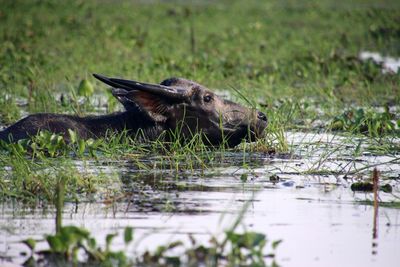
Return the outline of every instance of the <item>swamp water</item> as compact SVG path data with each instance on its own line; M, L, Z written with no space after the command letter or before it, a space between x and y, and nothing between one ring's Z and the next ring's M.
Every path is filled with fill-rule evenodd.
M292 151L290 155L271 155L259 153L226 152L220 165L214 164L214 168L184 172L154 168L150 171L141 171L128 162L87 163L76 162L77 166L93 172L100 172L104 175L117 176L115 188L126 193L124 198L114 202L104 199L74 205L70 203L64 207L63 225L75 225L87 228L98 242L104 242L106 235L113 232L122 232L125 226L132 226L135 232L134 245L127 250L154 250L156 246L179 240L189 243L189 233L198 241L207 244L211 236L220 234L234 223L246 202L251 201L238 229L265 233L269 241L282 240L276 251L276 262L281 266L394 266L398 263L400 247L400 209L380 207L375 218L373 206L362 201L374 199L372 193L353 193L349 186L358 179L369 179L374 165L380 172L380 184L392 184L393 194L380 191L379 196L382 201L398 200L400 193L400 157L397 150L384 156L368 152L356 152L372 145L362 139L329 134L287 132L286 137ZM17 203L3 203L0 218L0 254L3 259L0 264L16 265L24 261L27 256L21 256L21 252L29 252L28 247L18 242L29 237L40 239L46 234L53 234L55 230L53 211L23 209ZM113 249L125 248L121 235L113 241ZM143 163L157 163L158 158L147 158ZM39 243L38 248L44 248L44 243ZM267 253L272 252L267 244ZM375 219L378 228L374 229ZM377 235L372 237L375 230Z

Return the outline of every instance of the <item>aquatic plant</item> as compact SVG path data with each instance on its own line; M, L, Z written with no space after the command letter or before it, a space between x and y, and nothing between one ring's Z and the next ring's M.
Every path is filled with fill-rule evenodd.
M37 241L31 238L22 241L31 250L29 258L25 261L24 266L82 265L97 266L194 266L203 265L207 266L219 266L223 265L234 266L250 265L255 266L267 266L266 259L272 260L272 266L276 266L275 259L275 251L282 240L272 241L271 246L271 253L265 255L265 247L268 241L264 234L246 231L242 233L237 232L237 228L243 218L245 212L249 206L249 202L245 204L230 228L224 232L224 236L220 239L215 236L210 237L209 245L198 244L194 238L190 237L191 245L188 249L182 241L175 241L164 245L160 245L153 251L146 251L141 253L129 252L128 247L134 240L134 229L129 226L124 228L123 237L125 249L115 251L111 249L111 243L118 234L110 233L105 238L105 247L97 245L97 241L86 229L74 226L62 226L62 212L64 204L65 185L66 177L60 177L55 186L56 198L54 202L56 210L56 233L52 235L46 235L45 240L49 249L35 251ZM181 250L175 251L176 247Z
M274 241L271 246L272 250L269 254L265 254L265 247L267 240L264 234L252 232L237 233L232 231L225 232L225 237L228 242L222 243L217 241L216 237L212 237L209 245L198 244L192 236L191 241L191 246L187 249L182 241L176 241L163 245L159 246L152 251L146 251L138 255L134 256L135 252L131 252L127 249L121 250L112 250L111 245L113 240L118 234L108 234L105 239L105 247L99 245L95 238L86 229L73 226L60 227L59 232L53 235L47 235L45 238L48 248L44 250L35 250L37 241L30 239L24 240L23 243L27 245L31 251L30 257L25 261L24 266L67 266L71 265L108 266L196 266L203 264L206 266L241 266L245 265L254 266L268 266L266 259L273 261L272 266L277 266L274 260L275 256L275 251L281 241ZM134 230L130 227L125 227L123 237L126 249L134 240ZM183 252L177 252L176 248L181 251L183 247Z
M396 119L395 114L390 112L388 107L386 106L384 112L379 112L370 110L366 110L362 108L348 110L333 119L329 127L333 130L337 130L348 131L354 133L361 133L366 134L370 136L380 136L388 134L393 134L400 135L399 127L400 129L400 119Z

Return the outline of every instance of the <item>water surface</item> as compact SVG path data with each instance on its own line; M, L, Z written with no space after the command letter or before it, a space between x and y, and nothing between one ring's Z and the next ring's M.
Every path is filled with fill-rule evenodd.
M64 212L64 225L75 225L87 228L101 243L109 233L123 230L126 225L135 228L135 244L128 251L154 250L156 246L176 240L188 241L189 233L201 242L207 243L211 235L219 235L233 223L246 202L251 201L238 230L250 230L266 234L269 240L283 240L277 251L277 263L283 266L394 266L398 260L397 254L400 249L400 209L379 207L376 219L373 206L359 202L374 199L371 193L355 193L350 190L350 184L360 178L370 178L372 166L376 166L380 170L381 184L390 183L393 187L395 197L400 195L399 185L400 173L399 155L394 152L384 156L367 152L356 155L355 150L361 140L362 146L370 146L368 142L360 139L328 134L289 132L287 136L293 153L281 155L233 152L226 153L221 163L210 169L175 172L169 169L157 169L142 171L128 161L101 163L90 162L85 165L86 170L119 176L114 189L126 194L115 202L111 202L100 193L95 202L85 202L78 205L67 203ZM3 203L0 219L0 255L17 264L26 258L20 254L29 250L19 241L29 237L42 238L44 234L54 233L54 213L52 209L24 209L18 203ZM381 201L389 201L397 199L391 194L380 192ZM124 248L122 239L116 239L113 245L115 249ZM377 237L373 239L374 223L377 219ZM142 161L156 162L156 156ZM243 165L243 156L249 159ZM46 247L41 242L38 247Z

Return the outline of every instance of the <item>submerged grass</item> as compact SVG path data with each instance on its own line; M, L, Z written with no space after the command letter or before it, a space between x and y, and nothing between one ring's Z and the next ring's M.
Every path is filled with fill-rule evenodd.
M391 208L400 209L400 201L380 201L379 204L379 206L387 208ZM374 205L374 201L372 200L364 200L362 201L357 201L357 203L365 205L369 205L373 206Z
M79 139L73 131L69 132L68 142L60 135L43 131L30 140L22 140L12 144L1 143L0 160L0 174L5 178L0 181L1 190L1 200L12 198L19 199L29 203L37 203L38 201L42 204L53 202L56 196L53 189L56 183L61 179L65 182L66 200L72 202L77 202L91 199L103 189L118 186L116 180L102 175L101 171L92 172L90 166L87 170L84 166L91 162L96 166L117 160L121 163L128 162L130 167L139 171L164 170L174 173L178 177L185 173L201 172L214 166L220 166L225 160L225 153L243 153L242 165L246 167L252 158L245 155L252 151L262 151L257 146L270 147L262 144L263 140L251 145L244 143L236 149L226 149L223 144L219 147L211 147L204 144L201 134L196 134L189 140L182 141L178 135L173 141L165 142L162 137L156 141L144 143L137 141L125 132L119 134L111 133L105 138L96 140L91 139L87 140Z

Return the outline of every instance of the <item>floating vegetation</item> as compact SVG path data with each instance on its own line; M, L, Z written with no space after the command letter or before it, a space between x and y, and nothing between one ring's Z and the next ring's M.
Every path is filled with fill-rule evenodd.
M386 106L384 112L379 112L370 110L366 110L362 108L357 109L353 109L346 111L342 114L334 118L329 127L333 130L337 130L348 131L354 133L361 133L366 134L370 136L380 136L388 134L393 134L400 135L400 118L396 119L396 115L390 112L388 107Z
M244 265L257 266L267 266L266 259L272 262L270 266L277 266L275 262L275 251L282 240L272 241L270 253L266 253L267 238L264 234L249 231L242 233L238 233L236 228L240 225L243 216L249 205L245 203L240 213L229 229L225 231L222 239L211 235L209 245L199 244L194 237L190 237L191 244L188 249L182 241L176 241L163 245L159 245L153 250L137 254L137 251L129 252L129 245L134 241L134 228L127 226L123 232L123 239L125 247L123 250L112 250L112 241L119 234L111 233L105 236L105 247L97 245L98 241L86 229L74 226L62 226L62 220L61 216L64 204L63 196L64 194L65 178L59 178L56 187L57 198L54 202L56 209L56 235L46 235L45 240L49 249L39 250L35 249L38 241L31 238L22 241L31 250L29 258L25 261L24 266L66 266L70 265L109 266L194 266L203 265L207 266L240 266Z
M24 266L71 266L69 265L99 266L196 266L204 264L206 266L267 266L267 260L272 262L271 266L278 266L275 262L275 250L281 242L280 240L271 242L271 249L270 253L265 253L265 246L268 242L264 234L252 232L236 233L233 231L226 231L222 241L218 241L216 237L211 237L209 245L198 244L192 236L191 241L191 245L188 249L183 242L177 241L164 245L160 245L152 251L146 251L139 255L132 256L136 252L130 253L128 249L120 250L112 250L112 240L117 237L117 234L107 234L105 242L105 248L98 245L98 241L85 229L74 226L61 227L59 232L54 235L47 235L45 239L49 248L44 250L35 250L37 241L29 239L23 241L31 250L31 255L24 264ZM134 241L134 230L130 227L125 227L123 235L123 238L126 248Z
M351 189L352 191L367 192L373 192L373 184L369 182L356 182L351 184ZM387 184L379 186L379 190L380 190L386 193L391 193L392 191L393 190L391 185L390 184Z

